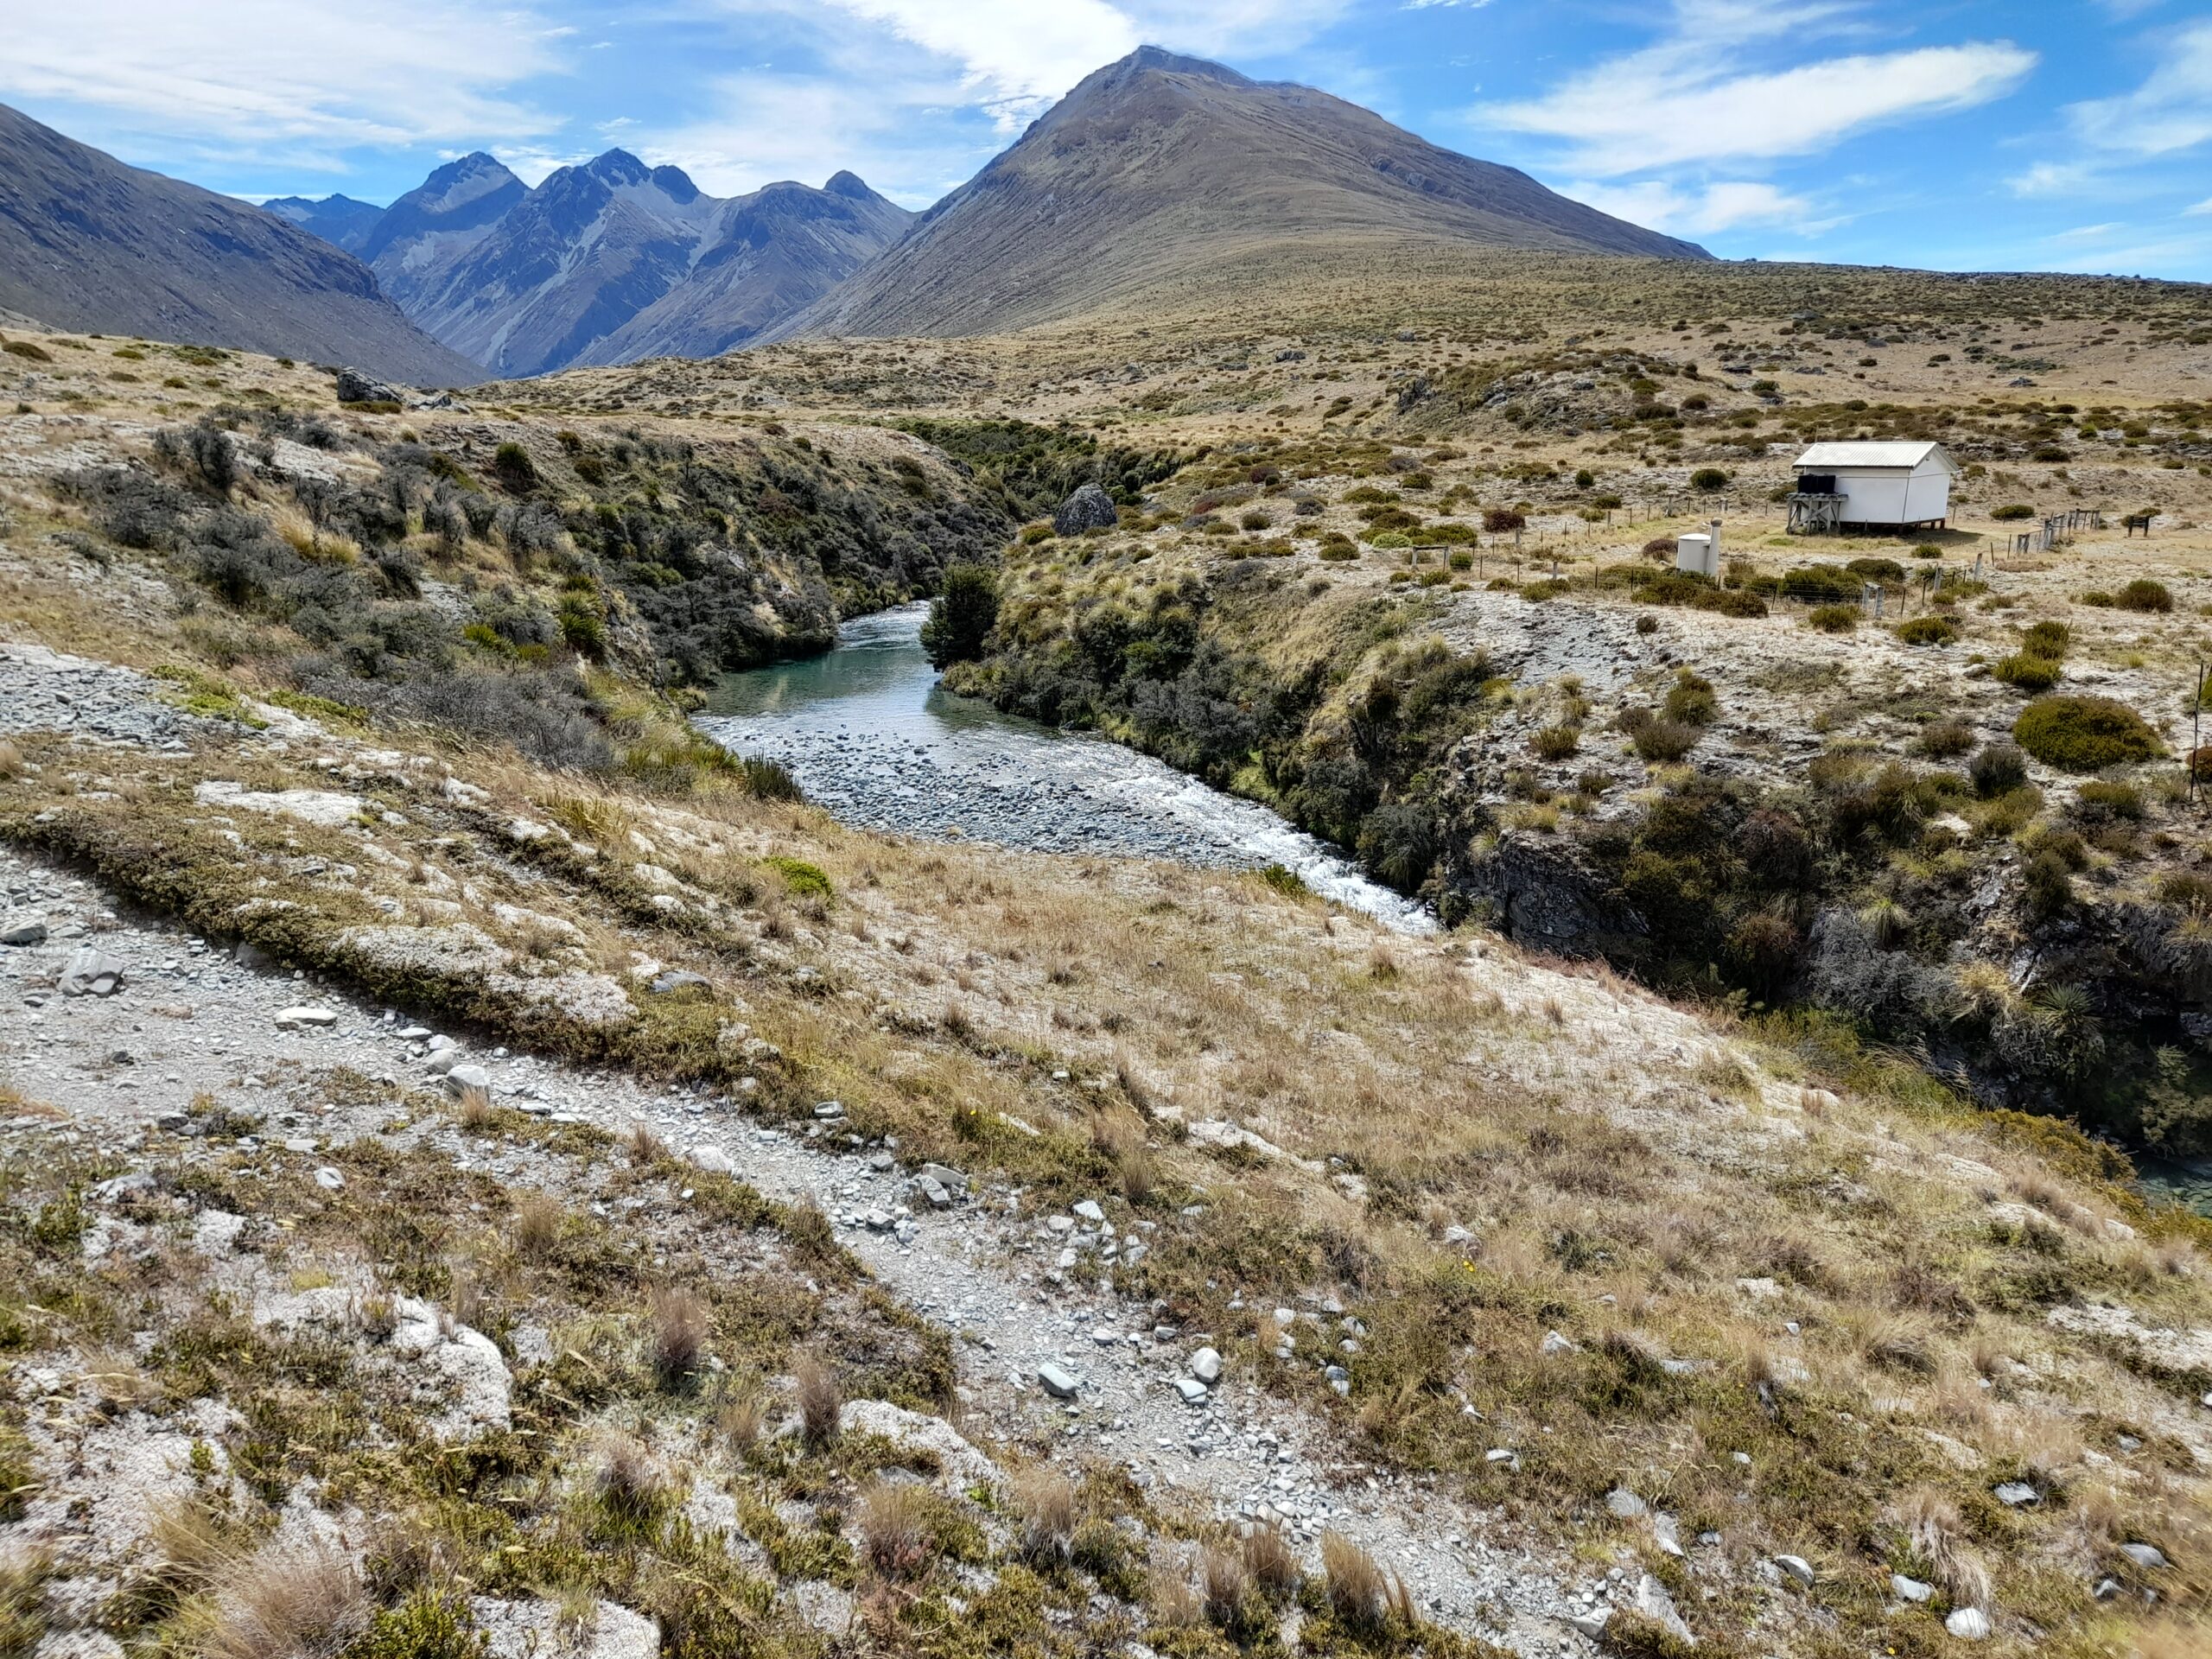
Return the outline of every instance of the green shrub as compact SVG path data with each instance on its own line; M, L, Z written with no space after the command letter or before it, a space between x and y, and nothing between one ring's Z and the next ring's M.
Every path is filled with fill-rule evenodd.
M1976 754L1969 766L1969 775L1979 794L1992 799L2004 796L2024 784L2027 779L2026 757L2022 748L2010 743L1991 743Z
M1942 615L1923 615L1910 619L1897 626L1896 636L1900 641L1910 645L1947 645L1955 642L1960 636L1960 626L1955 619Z
M1631 735L1637 755L1647 762L1662 764L1679 761L1693 749L1702 735L1700 727L1667 718L1651 718L1639 724Z
M1471 569L1474 563L1472 554L1462 550L1455 550L1447 556L1448 568L1453 571L1463 572Z
M968 561L951 564L946 570L943 593L933 602L921 631L920 642L932 664L940 668L980 658L998 617L1000 601L997 575L988 567Z
M2093 822L2119 819L2139 821L2145 817L2145 804L2139 788L2126 782L2093 779L2082 785L2076 797L2078 815Z
M1845 567L1846 570L1866 581L1893 583L1902 582L1905 573L1903 566L1895 560L1884 557L1859 557L1849 561Z
M2131 708L2110 699L2084 696L2050 696L2031 702L2015 721L2014 737L2027 753L2044 763L2071 772L2093 772L2111 766L2151 759L2163 751L2154 734Z
M2063 660L2070 645L2070 631L2064 623L2046 620L2036 623L2027 629L2022 640L2022 650L2056 662Z
M2024 651L2003 658L1991 671L1993 677L2018 690L2032 694L2045 691L2056 683L2062 676L2061 664L2050 658Z
M495 451L492 471L500 483L512 493L522 493L535 487L538 481L537 471L529 453L521 444L510 441L500 443Z
M1529 747L1539 758L1549 761L1560 761L1575 753L1580 747L1580 730L1572 723L1561 722L1541 728L1531 737Z
M771 855L761 861L779 874L793 895L830 898L833 889L830 878L819 867L808 861L785 855Z
M1922 753L1934 759L1947 759L1965 753L1974 746L1974 728L1964 721L1954 718L1936 721L1923 729L1918 740L1918 746Z
M1678 671L1676 681L1667 694L1662 710L1665 718L1697 727L1710 725L1719 714L1717 696L1711 683L1686 667Z
M1391 530L1372 534L1367 537L1371 545L1380 550L1405 549L1413 545L1411 538L1401 531Z
M1816 565L1795 568L1780 578L1779 592L1785 597L1801 600L1834 601L1859 599L1861 592L1861 581L1847 570L1830 566Z
M1049 520L1027 524L1020 532L1020 540L1023 545L1033 546L1055 538L1057 535L1056 528Z
M1854 630L1860 617L1859 607L1836 602L1816 607L1808 613L1806 620L1808 626L1818 631L1832 633L1849 632Z
M1324 562L1348 562L1358 557L1357 547L1347 538L1338 536L1329 539L1325 539L1317 550L1317 556Z
M1697 470L1691 474L1689 481L1692 487L1701 492L1716 492L1725 487L1730 480L1729 474L1720 469L1713 467L1704 467Z
M2173 600L2170 590L2162 583L2148 578L2139 578L2127 582L2114 596L2114 603L2120 608L2139 613L2171 613L2173 608Z
M1993 520L2002 522L2023 520L2033 518L2036 512L2031 505L2024 504L2011 504L1993 509L1991 515Z
M1525 516L1517 510L1508 508L1493 508L1484 512L1483 528L1490 533L1497 534L1517 531L1525 526Z

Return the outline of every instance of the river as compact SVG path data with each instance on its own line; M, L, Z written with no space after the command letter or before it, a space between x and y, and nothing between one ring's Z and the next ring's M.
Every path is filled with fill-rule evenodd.
M731 750L774 760L787 766L810 798L854 826L927 837L987 842L1036 851L1163 858L1199 866L1254 868L1279 864L1294 871L1314 892L1407 933L1434 931L1430 912L1364 877L1353 865L1262 805L1219 792L1150 757L1096 736L1059 732L945 691L918 643L926 606L913 604L842 624L836 647L819 656L725 677L696 724Z

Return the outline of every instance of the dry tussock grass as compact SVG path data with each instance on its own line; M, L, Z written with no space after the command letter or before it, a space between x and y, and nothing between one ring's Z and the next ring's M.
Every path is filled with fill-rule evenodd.
M796 1355L793 1363L794 1393L804 1433L809 1444L817 1447L825 1446L837 1436L844 1399L843 1385L832 1364L821 1353L809 1349Z
M335 1659L366 1627L373 1606L352 1562L334 1551L316 1547L270 1547L251 1554L223 1561L207 1573L207 1587L188 1622L187 1646L205 1659Z

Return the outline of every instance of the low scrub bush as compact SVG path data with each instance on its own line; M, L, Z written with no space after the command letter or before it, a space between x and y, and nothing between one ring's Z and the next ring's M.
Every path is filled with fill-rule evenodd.
M1669 764L1681 760L1694 748L1703 734L1699 726L1672 719L1657 716L1638 723L1630 736L1638 756L1649 763Z
M2018 690L2032 694L2049 690L2062 677L2063 671L2059 662L2040 655L2024 652L2004 658L1991 669L1993 677Z
M1910 619L1900 624L1896 630L1896 636L1901 642L1910 645L1947 645L1955 642L1960 636L1960 626L1955 620L1948 616L1930 614Z
M1916 744L1922 753L1934 759L1949 759L1967 753L1974 747L1975 740L1973 728L1965 721L1953 718L1933 722L1922 730Z
M2009 504L1994 508L1990 515L1993 520L2003 522L2024 520L2035 517L2035 510L2031 505L2025 504Z
M1969 766L1969 776L1977 791L1986 798L1999 798L2020 787L2027 779L2026 755L2021 748L2011 743L1991 743L1976 754Z
M2135 712L2124 704L2110 699L2084 696L2049 696L2031 703L2015 721L2014 737L2028 753L2048 765L2078 772L2093 772L2112 766L2148 760L2163 752L2156 736Z
M1854 605L1838 603L1815 607L1806 616L1807 626L1817 631L1832 633L1854 632L1860 617L1859 607Z
M2115 607L2139 613L2171 613L2174 603L2171 591L2161 582L2147 578L2136 578L2122 587L2113 598Z

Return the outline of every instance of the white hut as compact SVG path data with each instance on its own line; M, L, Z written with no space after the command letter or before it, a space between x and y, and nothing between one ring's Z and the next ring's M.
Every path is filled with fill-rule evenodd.
M1798 497L1806 503L1820 503L1826 510L1806 516L1809 527L1874 526L1899 528L1945 525L1948 516L1948 489L1958 470L1940 442L1853 441L1818 442L1808 447L1794 462Z

